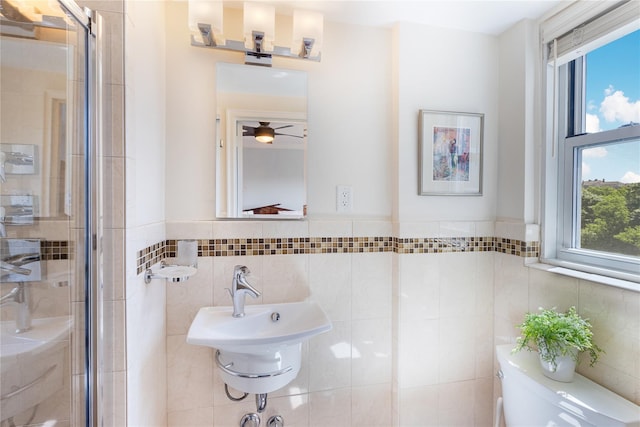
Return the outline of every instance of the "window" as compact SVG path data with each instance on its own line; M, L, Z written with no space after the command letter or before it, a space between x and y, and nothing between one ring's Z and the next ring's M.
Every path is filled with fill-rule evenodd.
M621 22L620 17L627 18L629 11L619 7L600 14L573 30L548 42L550 71L547 79L553 101L548 104L552 113L548 115L553 124L549 135L553 138L553 155L547 157L547 169L555 179L553 191L547 192L545 215L545 244L544 256L561 265L568 265L572 268L640 282L640 30L639 13L634 10L631 15L637 18ZM623 7L637 7L637 2L628 2Z

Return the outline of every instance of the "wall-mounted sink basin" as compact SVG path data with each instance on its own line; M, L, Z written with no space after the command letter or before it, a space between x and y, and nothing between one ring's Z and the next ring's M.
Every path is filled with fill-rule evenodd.
M219 307L204 307L199 310L189 330L187 338L187 343L217 348L216 361L226 383L238 390L250 393L266 393L279 389L295 378L300 368L301 350L301 343L315 335L331 330L332 324L320 306L311 300L303 302L245 306L245 317L232 318L233 307L229 306Z
M0 374L3 380L0 386L0 421L19 414L40 403L57 391L62 388L65 357L65 349L69 344L72 321L69 316L33 319L31 330L19 334L15 333L16 322L12 320L0 322Z

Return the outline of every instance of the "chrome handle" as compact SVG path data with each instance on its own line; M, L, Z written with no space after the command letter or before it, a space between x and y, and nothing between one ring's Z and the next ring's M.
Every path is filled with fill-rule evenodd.
M242 378L251 378L249 379L266 378L280 376L293 370L293 366L289 366L280 370L268 373L258 374L247 373L243 373L230 369L231 365L232 367L234 362L224 365L220 359L221 354L220 350L216 350L216 355L215 360L217 365L221 370L230 375Z

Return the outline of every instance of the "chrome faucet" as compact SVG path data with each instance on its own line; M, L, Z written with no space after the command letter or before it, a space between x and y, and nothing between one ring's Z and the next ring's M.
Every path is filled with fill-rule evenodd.
M228 289L233 301L233 317L243 317L244 315L245 295L248 294L254 298L257 298L262 294L249 284L246 277L251 272L246 266L236 265L234 269L232 284L232 289Z
M18 285L5 295L0 298L0 306L9 305L14 305L16 308L16 329L15 331L17 334L25 332L31 329L30 295L29 293L29 289L24 282L19 282Z

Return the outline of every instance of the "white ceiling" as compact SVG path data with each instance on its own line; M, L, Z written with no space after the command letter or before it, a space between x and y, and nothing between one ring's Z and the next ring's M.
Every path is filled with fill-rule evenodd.
M289 14L294 8L322 11L326 21L381 27L390 27L397 22L408 22L496 35L501 33L523 18L538 19L562 3L570 3L570 0L499 0L495 1L477 0L357 0L353 1L333 0L318 1L312 0L284 1L274 1L264 0L276 6L277 13Z

